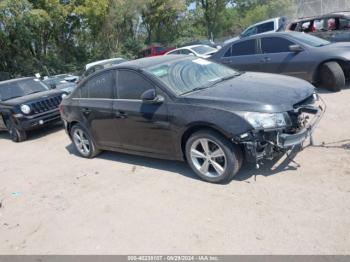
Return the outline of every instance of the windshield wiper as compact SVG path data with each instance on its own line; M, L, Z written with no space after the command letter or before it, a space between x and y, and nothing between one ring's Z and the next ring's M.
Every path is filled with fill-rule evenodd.
M191 90L185 92L181 94L181 96L186 94L201 90L203 90L208 88L210 87L205 86L203 87L197 87Z
M197 87L191 90L185 92L180 95L183 95L194 92L195 91L197 91L207 89L214 86L219 83L222 82L223 82L236 77L240 75L241 75L241 73L237 73L235 74L220 78L212 82L208 85L200 87Z
M224 77L223 77L215 81L214 81L205 87L207 88L212 87L219 83L229 80L236 77L240 75L242 73L238 73L236 74L231 75Z
M35 93L44 92L42 91L35 91L31 93L26 94L28 95L35 94Z

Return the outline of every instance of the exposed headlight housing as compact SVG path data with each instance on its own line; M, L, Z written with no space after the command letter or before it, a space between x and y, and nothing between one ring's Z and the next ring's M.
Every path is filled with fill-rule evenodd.
M248 112L244 112L242 115L246 121L247 120L255 129L261 129L280 128L285 127L289 125L290 121L289 117L287 113L268 113Z
M21 111L25 114L30 114L31 110L31 107L29 105L23 104L20 106Z

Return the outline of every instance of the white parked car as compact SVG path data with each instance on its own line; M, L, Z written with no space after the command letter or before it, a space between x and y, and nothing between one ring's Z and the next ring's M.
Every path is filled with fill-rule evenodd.
M284 29L286 25L286 18L284 17L277 17L271 19L265 20L250 26L241 33L240 35L225 41L224 44L225 44L238 40L238 39L250 36L264 33L275 32L279 31L284 30Z
M210 56L218 51L218 49L211 47L207 45L194 45L190 46L187 46L175 49L168 52L164 55L174 55L178 54L187 55L193 55L202 58L209 58Z
M88 64L86 64L85 69L79 80L79 82L83 79L95 72L111 66L119 64L129 60L122 58L111 58L113 59L108 59L96 61Z

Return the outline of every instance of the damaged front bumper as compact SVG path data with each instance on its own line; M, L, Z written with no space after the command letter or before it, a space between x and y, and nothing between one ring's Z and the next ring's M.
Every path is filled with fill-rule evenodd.
M298 123L294 123L293 127L265 130L252 130L252 131L233 138L233 142L241 145L244 147L245 157L248 162L258 163L260 161L267 159L271 160L279 156L296 147L300 147L301 150L305 141L309 138L312 145L312 134L325 112L326 106L323 100L319 96L314 104L299 105L295 107L293 112L288 112L288 114L293 116L298 119Z

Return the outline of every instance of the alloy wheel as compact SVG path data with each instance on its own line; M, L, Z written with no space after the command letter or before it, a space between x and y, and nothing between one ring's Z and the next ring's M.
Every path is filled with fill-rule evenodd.
M84 156L88 156L90 154L91 148L90 142L86 135L84 131L80 129L75 129L73 133L73 138L75 145L79 152L80 153Z
M218 144L211 140L206 138L202 138L196 140L191 146L190 157L191 155L191 160L196 169L203 175L209 177L218 177L224 174L227 164L225 152L223 150Z

